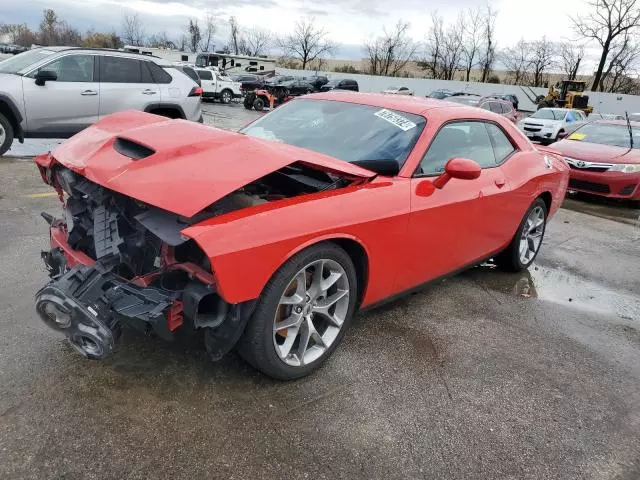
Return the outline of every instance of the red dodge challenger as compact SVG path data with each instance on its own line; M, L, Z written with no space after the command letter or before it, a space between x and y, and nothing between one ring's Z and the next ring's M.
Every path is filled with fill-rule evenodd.
M355 311L381 302L433 280L492 258L500 267L515 271L527 268L538 254L549 217L561 206L570 172L560 156L536 149L509 120L487 111L428 99L347 92L328 92L297 98L235 133L139 112L125 112L108 116L35 161L45 182L56 189L65 208L62 218L42 213L50 226L51 250L42 254L52 280L36 294L36 309L46 324L66 334L72 345L87 358L103 359L116 350L123 325L171 339L181 330L203 332L208 351L215 360L235 346L248 362L271 377L291 380L308 374L330 356L342 339Z

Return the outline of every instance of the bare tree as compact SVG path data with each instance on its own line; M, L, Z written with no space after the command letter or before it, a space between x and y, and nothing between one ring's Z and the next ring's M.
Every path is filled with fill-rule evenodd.
M37 42L37 37L35 33L30 30L26 24L6 24L4 25L0 25L0 34L8 34L10 38L10 43L25 46L29 46Z
M446 31L443 39L443 43L441 51L440 62L442 70L442 78L446 80L454 80L455 74L462 66L461 62L463 53L462 40L462 35L465 25L464 17L461 13L456 23L449 26Z
M483 20L483 32L484 36L483 49L480 58L480 64L482 71L482 82L486 82L490 74L491 74L496 55L495 30L495 23L497 15L497 12L487 5Z
M501 59L512 79L514 85L520 85L526 83L528 79L531 64L530 53L531 45L522 39L517 42L515 46L507 48L501 53Z
M368 57L369 65L369 72L374 75L397 76L401 70L405 68L408 63L415 55L417 47L408 35L409 24L400 20L391 32L383 28L383 35L376 38L365 44L364 49Z
M162 48L170 48L176 45L169 38L166 31L162 31L155 34L150 35L147 40L147 45L151 47Z
M243 32L241 39L241 44L240 53L250 56L256 56L265 55L272 42L272 34L267 30L261 29L257 27L254 27Z
M136 13L132 15L124 15L122 21L122 37L125 43L130 45L139 46L143 45L145 35L144 28L140 19L139 15Z
M603 48L593 81L592 90L598 89L607 60L618 37L634 30L640 25L640 11L639 0L590 0L588 4L592 11L586 17L579 16L573 19L574 27L578 34L588 39L593 39Z
M565 42L560 45L558 54L559 56L559 65L561 68L564 75L570 80L575 80L579 71L581 63L585 55L585 50L583 45L576 44L572 42Z
M235 17L233 16L229 18L230 34L230 47L235 55L240 54L240 45L241 41L240 36L240 31L238 23Z
M543 86L544 80L544 75L548 68L555 64L556 50L555 45L544 36L541 39L530 43L530 59L529 64L533 73L532 82L535 87Z
M215 17L208 13L205 18L204 32L200 46L201 51L208 52L211 46L211 43L214 37L215 33L217 29L215 23Z
M328 33L322 28L316 27L314 17L302 18L297 22L292 33L279 39L278 43L284 55L301 61L302 69L305 69L308 63L316 59L325 55L332 55L335 51L337 46L327 38Z
M58 19L57 15L54 10L50 9L45 9L43 12L43 17L40 23L40 29L39 42L43 45L58 45L57 39L56 30L58 26Z
M431 25L425 42L426 44L425 57L417 64L429 73L432 78L437 79L442 78L441 58L444 45L444 25L442 17L436 12L431 13Z
M465 69L465 80L469 82L471 70L479 63L482 44L484 38L482 10L478 9L470 9L464 14L464 29L462 35L462 59Z
M630 75L634 73L640 58L640 46L631 35L627 33L615 47L611 51L609 63L603 73L598 87L600 91L615 92L620 91L620 89L627 89L624 85L630 81Z
M189 47L192 52L196 52L200 44L201 38L201 34L197 19L189 19L189 23L187 27L188 36L189 42Z

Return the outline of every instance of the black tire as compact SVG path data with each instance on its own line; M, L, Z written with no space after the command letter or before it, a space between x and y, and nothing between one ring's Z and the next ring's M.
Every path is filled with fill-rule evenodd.
M0 134L4 133L4 140L0 146L0 156L4 155L8 151L12 144L14 139L14 129L10 122L4 115L0 114Z
M307 376L316 369L330 356L341 341L351 322L357 301L357 276L352 260L342 248L330 242L324 242L310 247L298 253L282 265L274 274L262 292L252 316L240 341L238 350L241 356L256 369L273 378L281 380L291 380ZM337 262L345 271L349 284L349 303L346 315L339 333L331 345L315 360L308 364L301 366L292 366L281 360L276 351L273 338L273 328L275 315L282 295L296 274L303 268L313 262L321 259L328 259Z
M529 208L525 214L521 222L515 235L507 248L498 255L494 259L497 266L503 270L513 272L519 272L528 268L536 258L543 241L546 230L546 224L548 212L546 204L542 198L537 198ZM537 207L541 207L544 214L544 222L542 226L542 233L538 249L530 260L524 264L521 260L519 249L523 231L525 228L527 219L530 213Z
M261 111L264 109L265 105L265 100L261 97L256 97L253 103L253 108L257 111Z
M254 95L250 93L246 95L243 102L244 108L250 110L254 107L253 106Z
M229 104L233 98L233 94L231 90L225 89L220 93L220 99L221 103L225 104Z

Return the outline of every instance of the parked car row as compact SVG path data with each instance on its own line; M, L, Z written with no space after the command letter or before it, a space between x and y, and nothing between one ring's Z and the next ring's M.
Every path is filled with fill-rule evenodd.
M16 54L24 52L28 50L28 48L23 46L12 44L0 44L0 53L12 54Z
M240 83L240 90L244 93L258 89L270 89L278 98L301 95L318 91L328 91L336 89L355 91L359 91L359 86L355 80L345 79L340 78L329 80L326 76L318 75L303 77L297 77L285 75L278 75L271 77L267 77L259 75L242 74L232 76L233 80Z

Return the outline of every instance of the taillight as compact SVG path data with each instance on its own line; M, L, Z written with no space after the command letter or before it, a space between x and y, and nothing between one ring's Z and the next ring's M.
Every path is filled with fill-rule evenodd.
M193 87L188 96L191 97L198 96L202 96L203 92L203 91L202 87L196 86L197 87Z

